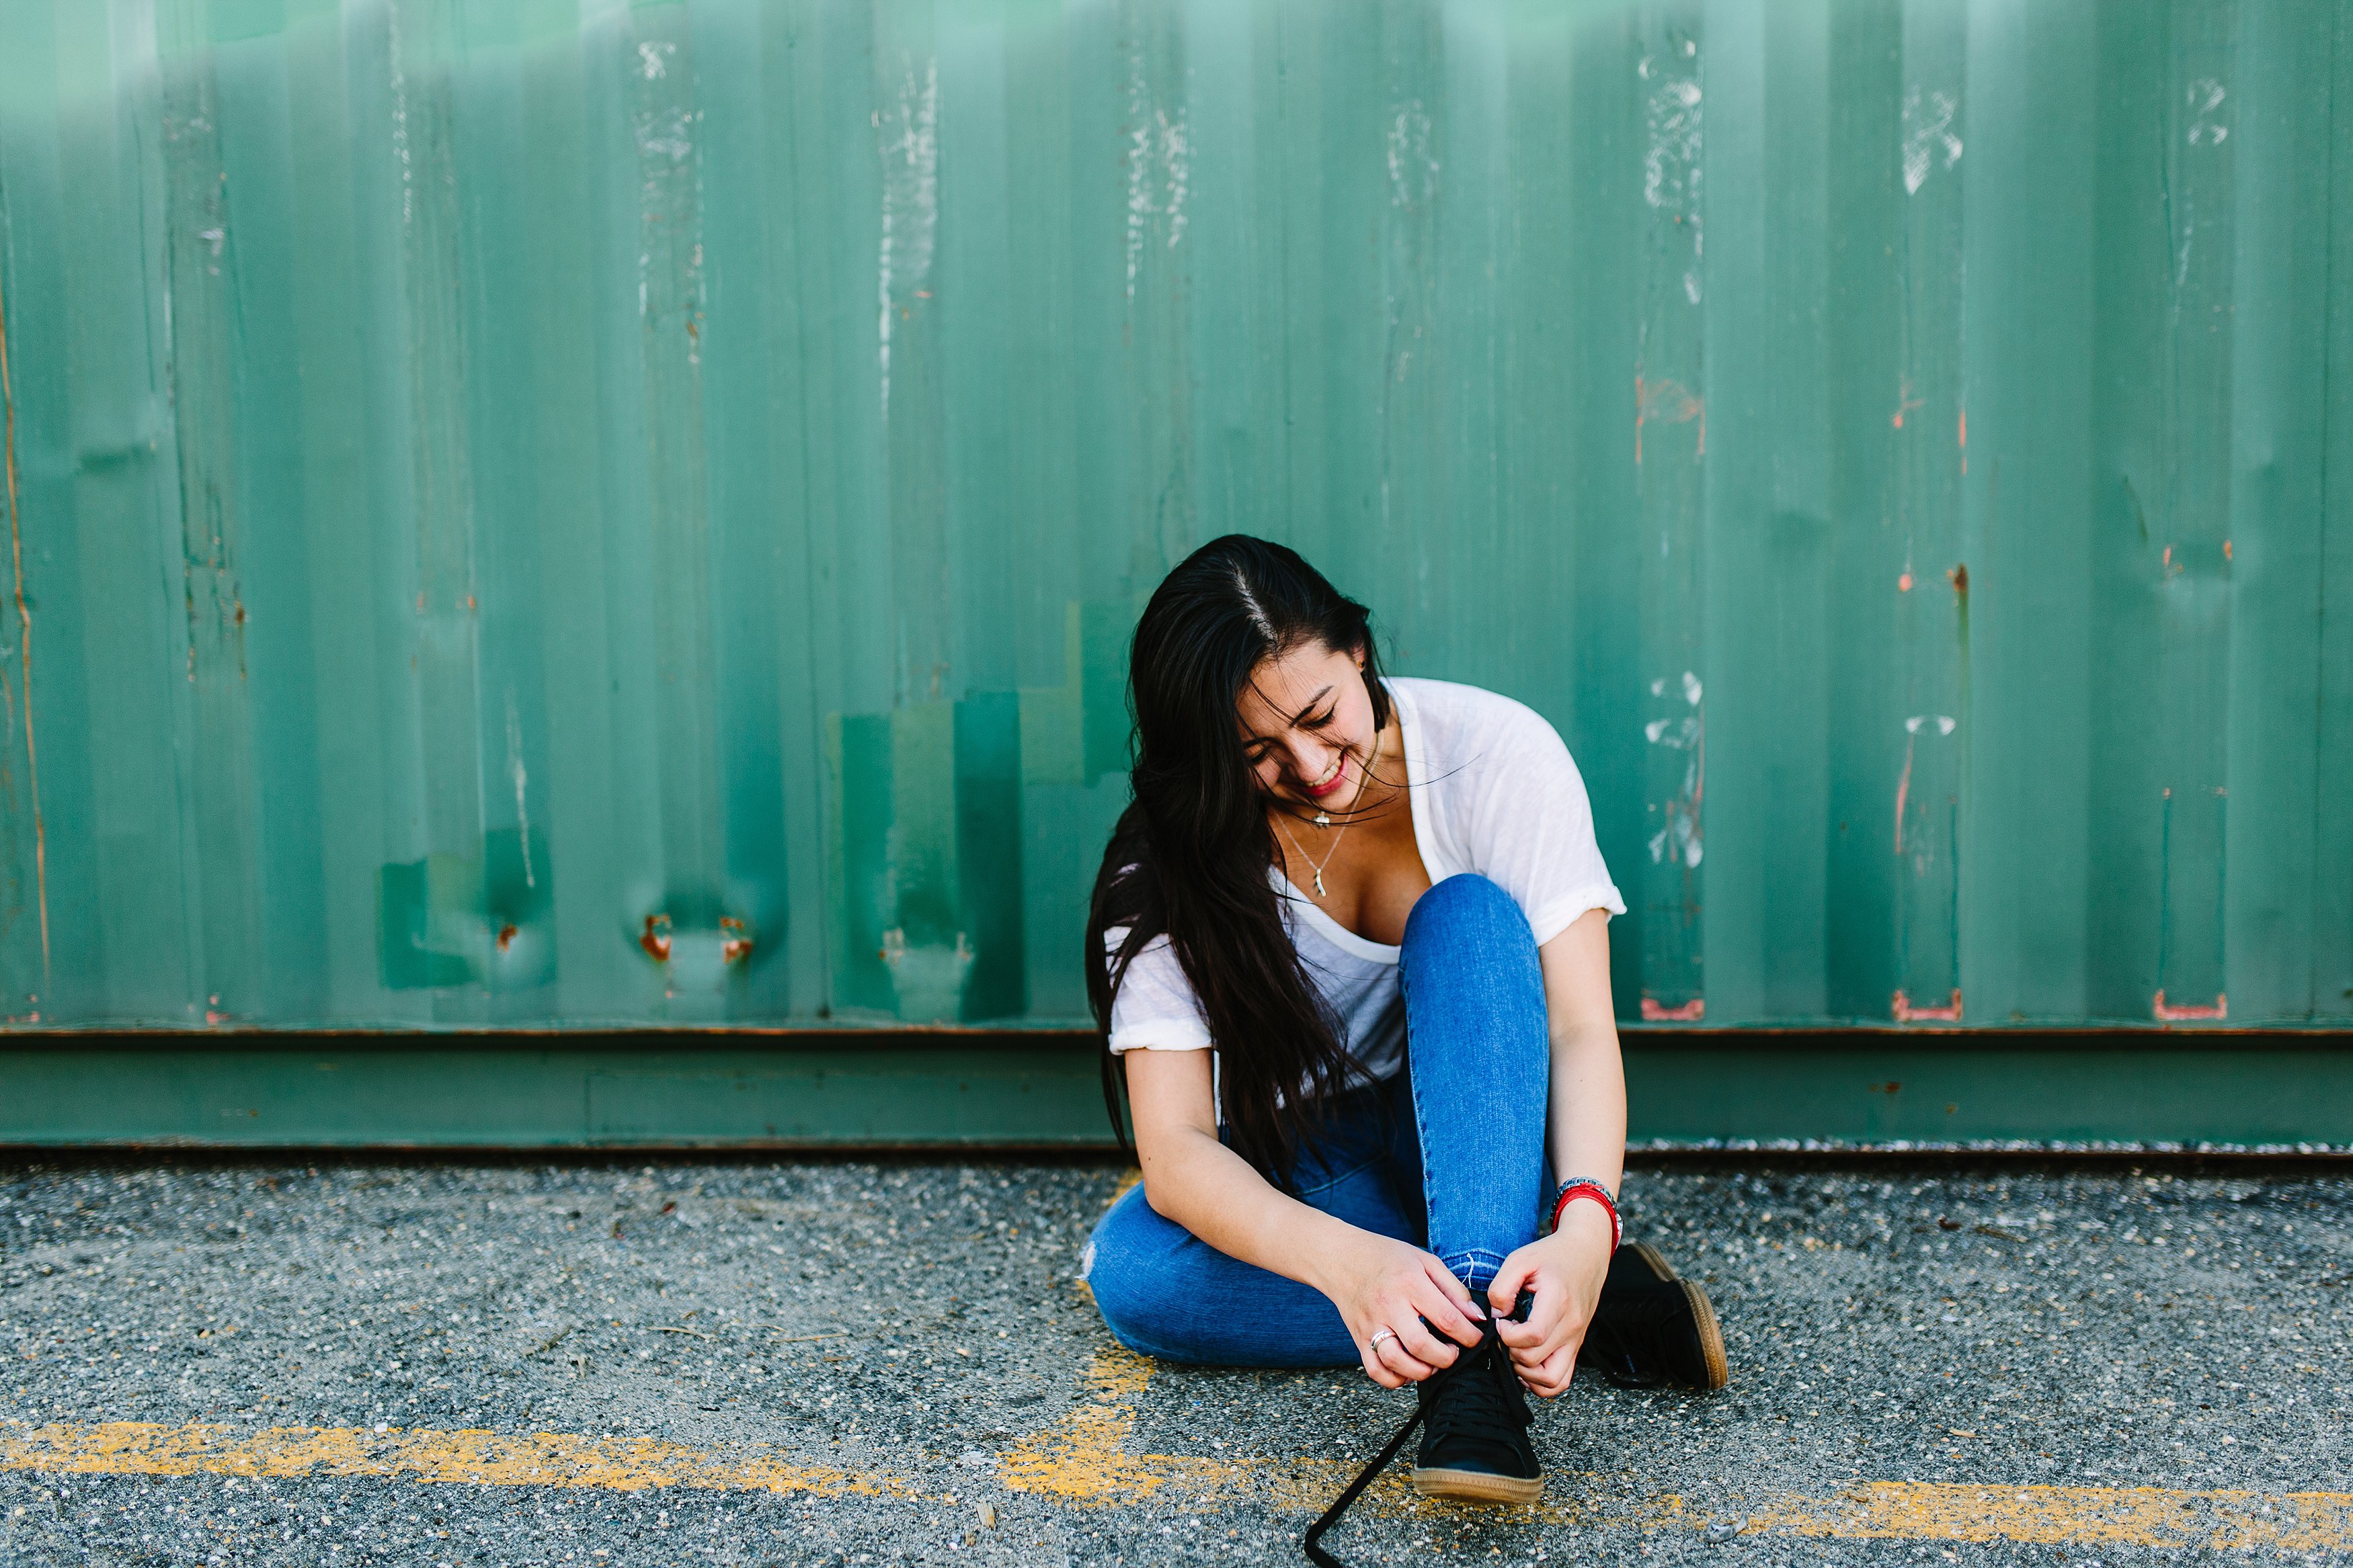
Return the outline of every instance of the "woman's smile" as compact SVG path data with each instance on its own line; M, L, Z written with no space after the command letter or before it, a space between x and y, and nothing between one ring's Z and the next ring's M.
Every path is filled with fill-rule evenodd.
M1312 798L1321 799L1337 791L1345 781L1347 753L1344 752L1335 757L1326 773L1319 780L1303 784L1302 787L1304 793Z

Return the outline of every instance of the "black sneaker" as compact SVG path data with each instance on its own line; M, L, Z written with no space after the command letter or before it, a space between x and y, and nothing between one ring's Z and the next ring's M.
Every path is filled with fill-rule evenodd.
M1681 1277L1658 1250L1646 1242L1633 1241L1621 1244L1612 1257L1605 1284L1605 1292L1631 1286L1646 1285L1676 1280Z
M1479 1345L1462 1351L1454 1363L1416 1386L1424 1426L1411 1481L1417 1494L1477 1501L1519 1503L1537 1501L1543 1491L1542 1473L1527 1433L1531 1416L1519 1379L1491 1321L1486 1324Z
M1680 1278L1661 1254L1646 1243L1622 1244L1614 1256L1578 1358L1580 1367L1596 1371L1621 1386L1647 1387L1672 1384L1704 1390L1715 1390L1728 1384L1728 1367L1719 1325L1704 1291L1694 1282Z

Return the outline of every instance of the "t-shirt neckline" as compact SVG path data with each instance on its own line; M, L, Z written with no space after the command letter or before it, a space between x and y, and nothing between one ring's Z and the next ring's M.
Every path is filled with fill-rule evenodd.
M1398 714L1406 769L1406 787L1417 855L1433 886L1437 879L1430 877L1429 825L1423 792L1413 785L1425 777L1419 725L1409 700L1394 680L1383 682ZM1345 953L1368 961L1393 965L1399 962L1400 946L1376 942L1347 929L1324 910L1318 902L1290 881L1280 864L1269 868L1278 891L1298 910L1308 926Z

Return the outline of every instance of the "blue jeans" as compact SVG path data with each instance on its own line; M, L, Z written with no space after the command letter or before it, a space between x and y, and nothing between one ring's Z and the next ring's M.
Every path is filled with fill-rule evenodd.
M1392 1079L1340 1096L1324 1134L1301 1154L1293 1189L1301 1201L1358 1227L1427 1247L1480 1297L1508 1254L1534 1238L1549 1183L1544 1145L1549 1077L1547 1025L1538 954L1526 919L1509 895L1485 878L1461 874L1438 884L1419 899L1409 918L1400 957L1408 1035L1407 1070ZM1129 1348L1171 1361L1229 1365L1357 1365L1359 1353L1335 1307L1316 1289L1222 1254L1151 1208L1140 1185L1111 1207L1090 1238L1083 1270L1108 1327Z

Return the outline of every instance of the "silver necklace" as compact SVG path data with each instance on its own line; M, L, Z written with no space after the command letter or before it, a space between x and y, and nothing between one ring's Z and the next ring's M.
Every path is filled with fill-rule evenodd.
M1313 890L1319 900L1328 899L1322 872L1335 855L1347 829L1353 823L1355 811L1370 779L1372 767L1377 764L1380 754L1381 736L1377 731L1371 757L1361 771L1358 787L1351 801L1348 820L1342 823L1339 833L1335 836L1323 861L1317 862L1311 858L1281 817L1289 814L1279 814L1278 826L1303 861L1311 867ZM1313 820L1319 828L1329 826L1328 814L1319 811Z

